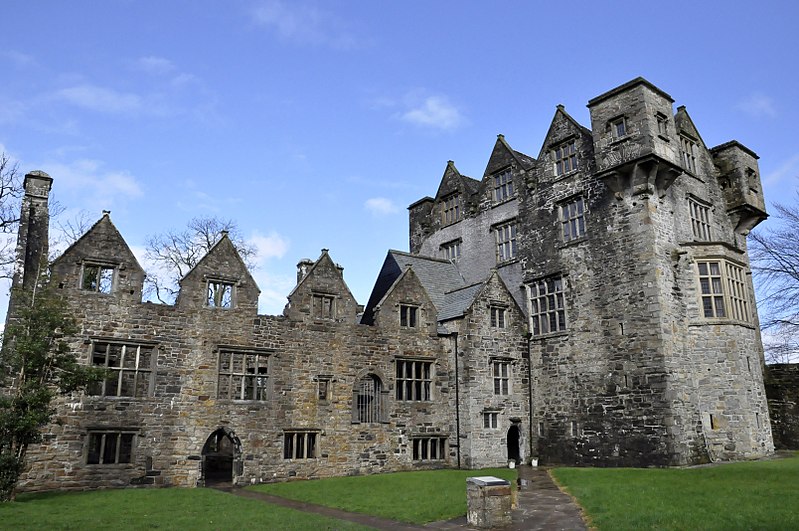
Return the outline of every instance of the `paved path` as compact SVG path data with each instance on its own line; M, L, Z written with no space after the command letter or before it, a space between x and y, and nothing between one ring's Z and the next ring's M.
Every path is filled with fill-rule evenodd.
M580 510L570 497L559 490L550 477L545 469L523 466L518 468L519 476L518 506L513 512L511 526L504 528L508 531L541 531L586 530L587 528L581 517ZM353 522L376 529L390 531L421 529L455 530L460 529L471 529L465 516L449 521L435 522L422 526L404 523L377 517L317 505L235 487L219 485L214 488L239 496L262 501L302 511Z

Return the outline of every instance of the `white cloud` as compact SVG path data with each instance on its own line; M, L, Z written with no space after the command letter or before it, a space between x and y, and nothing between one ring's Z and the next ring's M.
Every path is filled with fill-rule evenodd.
M289 247L289 240L280 235L276 231L272 231L265 236L256 231L248 238L247 242L255 247L257 251L257 263L262 264L270 258L283 258Z
M80 107L98 112L119 113L135 112L141 110L143 106L142 98L137 94L121 92L110 89L89 84L84 84L62 89L55 92L54 97Z
M295 3L285 4L277 0L268 0L258 5L252 12L252 16L255 23L275 31L281 39L302 44L326 45L339 49L348 49L355 46L355 39L343 29L341 21L336 17L315 7L299 5Z
M737 109L746 113L753 117L758 118L766 117L771 118L777 115L773 100L769 97L760 93L754 93L744 100L740 101L736 106Z
M296 277L292 275L278 275L272 274L262 269L253 272L253 276L261 291L259 302L259 313L270 315L281 315L287 301L287 296L295 286L296 282Z
M365 200L364 206L373 216L383 216L393 214L399 212L399 208L389 199L381 197L376 197Z
M136 62L136 66L141 70L148 73L156 75L166 74L175 70L175 65L169 60L165 58L156 56L147 56L139 58Z
M5 50L0 52L0 56L8 60L16 65L20 67L32 65L36 62L32 55L17 51L13 50Z
M137 198L143 195L140 185L136 178L125 171L104 169L102 161L87 159L78 159L68 164L62 163L46 163L33 166L44 168L47 173L57 180L60 188L73 192L77 191L81 196L94 211L110 208L120 198L124 199Z
M766 175L762 178L764 185L771 186L781 182L784 178L788 177L790 178L799 176L799 154L797 154L785 161L773 171Z
M463 124L465 120L459 110L446 99L448 98L441 96L428 96L421 101L417 102L400 115L400 119L415 125L445 130L451 130L456 128Z

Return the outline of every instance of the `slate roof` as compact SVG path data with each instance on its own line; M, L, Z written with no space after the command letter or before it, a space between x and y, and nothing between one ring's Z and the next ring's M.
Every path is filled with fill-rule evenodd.
M390 250L388 255L404 270L410 266L427 292L439 313L439 315L445 302L445 293L461 288L465 285L465 281L454 264L447 260L433 258L416 255L394 250Z
M460 317L464 315L484 286L486 282L480 282L475 284L445 293L443 300L442 305L438 307L438 321L444 321Z

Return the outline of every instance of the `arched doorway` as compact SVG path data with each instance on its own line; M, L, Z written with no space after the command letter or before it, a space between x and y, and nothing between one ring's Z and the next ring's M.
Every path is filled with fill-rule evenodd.
M234 468L238 463L241 453L240 442L233 432L224 428L219 428L211 434L205 443L202 451L203 473L204 485L233 482Z
M508 461L513 460L516 464L520 464L520 433L518 425L517 423L512 424L507 433L507 451Z

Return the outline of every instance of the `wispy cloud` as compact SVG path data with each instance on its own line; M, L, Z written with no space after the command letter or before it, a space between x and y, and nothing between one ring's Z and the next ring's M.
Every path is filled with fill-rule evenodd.
M88 110L110 113L127 113L140 111L143 107L143 98L135 93L122 92L107 88L89 84L82 84L58 90L54 94L54 98Z
M365 200L364 206L373 216L385 216L399 212L399 208L389 199L382 197L376 197Z
M250 237L247 241L256 248L257 254L257 262L259 265L272 258L282 258L288 250L290 244L289 240L279 234L275 231L271 231L268 235L263 235L256 231Z
M78 191L87 204L91 204L93 209L109 208L116 202L122 199L131 199L141 197L143 192L137 179L128 172L120 170L107 170L101 161L89 159L81 159L68 163L45 163L34 167L44 168L53 178L58 179L59 188L73 192Z
M792 157L782 162L777 168L766 175L762 178L764 185L769 186L775 185L787 177L788 178L792 178L799 177L799 154L797 154Z
M737 109L756 118L771 118L776 116L777 112L773 100L769 97L761 93L754 93L747 98L739 102L736 106Z
M23 67L33 65L36 63L34 56L21 52L14 50L5 50L0 52L0 57L10 62L19 67Z
M456 128L463 124L465 120L460 111L443 96L429 96L415 104L400 115L402 120L415 125L444 130L451 130Z
M306 45L324 45L339 49L350 49L356 46L356 40L352 34L346 30L342 21L332 14L311 6L298 4L294 2L286 4L278 0L271 0L260 3L252 11L253 22L275 32L277 36L285 41Z
M147 73L155 75L161 75L173 72L176 68L172 61L163 57L155 56L145 56L138 59L135 64L138 69Z

